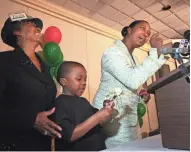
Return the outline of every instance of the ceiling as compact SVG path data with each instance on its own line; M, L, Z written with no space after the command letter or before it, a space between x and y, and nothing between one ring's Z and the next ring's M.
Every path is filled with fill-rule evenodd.
M170 38L171 39L182 39L183 35L186 30L190 29L190 0L48 0L50 2L63 7L68 10L82 15L86 17L94 20L100 23L119 31L125 26L129 25L133 20L139 20L143 19L149 22L151 27L151 33L160 32L160 37L165 40ZM171 9L166 11L162 11L161 8L166 5L171 5Z

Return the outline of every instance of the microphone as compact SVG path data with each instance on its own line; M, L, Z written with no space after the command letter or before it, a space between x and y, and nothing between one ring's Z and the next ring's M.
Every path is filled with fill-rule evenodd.
M187 39L183 39L180 41L179 48L188 48L189 47L189 43Z
M188 30L184 32L184 38L186 39L182 39L179 44L179 48L188 48L190 50L190 30ZM189 54L190 51L186 54L180 54L184 56L190 55Z
M190 49L188 48L162 48L160 51L161 54L165 55L175 53L179 53L183 54L190 53Z
M188 40L190 43L190 30L188 30L184 32L184 38Z

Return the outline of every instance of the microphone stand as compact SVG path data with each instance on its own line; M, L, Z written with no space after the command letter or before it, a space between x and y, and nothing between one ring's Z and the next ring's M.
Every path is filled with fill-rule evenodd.
M190 72L185 64L184 62L183 64L183 59L180 55L179 53L175 53L178 55L174 55L174 58L177 59L178 63L179 61L180 66L179 67L185 76L186 81L189 83L190 83ZM186 64L191 64L189 62Z

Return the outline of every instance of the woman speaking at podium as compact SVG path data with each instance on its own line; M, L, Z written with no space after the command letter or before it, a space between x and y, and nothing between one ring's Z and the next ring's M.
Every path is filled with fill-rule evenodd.
M99 109L103 107L103 101L108 98L109 93L110 94L109 90L117 88L120 88L122 91L121 95L115 99L115 105L116 111L113 118L110 122L105 123L104 130L107 136L106 143L107 148L111 148L127 142L141 138L140 132L140 128L138 124L137 107L139 100L139 96L136 91L146 82L148 78L152 76L166 61L163 55L160 55L160 50L163 41L158 36L158 34L153 34L150 39L151 51L150 49L149 56L141 63L143 64L138 64L136 58L133 54L134 49L142 46L149 40L150 34L150 28L149 23L143 20L138 20L131 23L130 25L123 28L122 31L123 41L119 40L115 41L113 45L105 50L102 57L101 66L101 70L102 74L100 83L99 88L94 98L93 105L94 106Z

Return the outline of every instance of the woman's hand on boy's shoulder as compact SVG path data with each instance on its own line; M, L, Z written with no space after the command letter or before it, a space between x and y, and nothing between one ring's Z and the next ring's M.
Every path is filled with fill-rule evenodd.
M55 109L56 108L52 108L51 110L38 113L36 119L34 126L34 128L38 130L38 131L44 135L45 135L61 138L61 136L60 131L63 129L54 122L49 119L48 116L54 113Z

